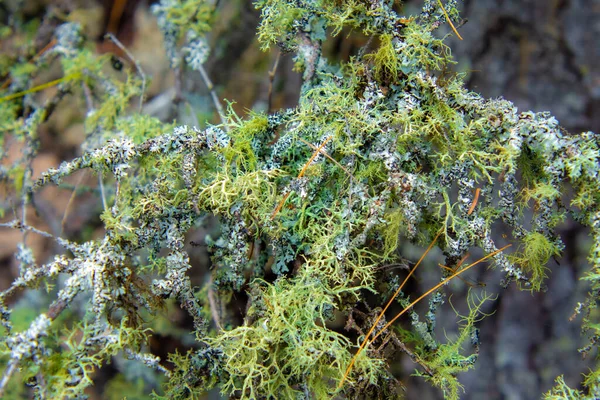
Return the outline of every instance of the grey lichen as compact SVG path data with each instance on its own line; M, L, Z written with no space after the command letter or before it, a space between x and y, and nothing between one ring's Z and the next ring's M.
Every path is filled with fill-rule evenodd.
M276 44L284 51L296 51L296 65L304 79L298 107L268 115L252 112L244 120L230 108L218 127L168 126L139 115L125 116L126 103L140 93L141 83L129 73L126 83L100 72L102 61L80 46L76 25L64 24L58 31L54 53L83 85L89 79L106 103L86 114L91 137L88 151L33 180L28 165L36 153L35 132L48 109L15 97L9 107L33 107L27 119L11 113L10 134L27 138L30 154L22 166L1 175L21 197L22 217L3 226L49 237L70 252L39 266L25 245L19 246L20 275L10 288L0 294L0 321L6 332L0 352L6 365L0 385L1 395L19 367L39 398L80 398L93 382L93 371L119 353L165 375L164 398L194 398L216 385L227 396L242 398L328 398L335 396L382 398L397 396L399 384L386 368L386 362L404 352L419 365L418 374L442 390L446 398L457 398L461 388L456 375L475 366L479 350L476 323L484 316L481 308L490 295L469 295L469 314L459 318L457 338L441 343L436 336L436 316L446 300L442 288L433 294L426 312L410 309L411 330L383 330L383 320L376 327L377 335L346 372L356 345L375 322L369 291L383 298L399 288L399 278L384 267L401 259L401 240L423 244L440 234L438 245L446 259L439 281L459 270L470 248L480 247L504 273L504 286L514 282L524 290L543 290L548 260L565 249L555 228L569 214L591 229L593 241L590 259L593 291L577 311L584 314L584 328L593 332L589 352L600 339L597 325L591 317L600 289L600 191L598 184L600 138L594 132L567 136L549 113L520 112L505 99L486 100L464 88L460 76L444 77L442 71L452 61L445 43L433 33L446 19L459 20L455 1L426 1L420 15L402 17L390 1L256 1L263 19L257 35L264 50ZM91 170L110 186L101 219L105 232L103 238L76 243L34 228L26 218L25 207L44 187L60 184L82 168ZM209 51L206 38L215 11L212 1L163 1L153 6L172 67L200 70ZM153 319L169 300L175 300L193 321L194 347L185 354L170 353L171 369L146 349ZM36 288L42 281L58 283L58 275L64 278L49 307L22 332L12 332L8 299L18 289ZM213 267L205 294L191 283L192 263L185 244L185 233L204 224L208 215L219 221L219 232L205 236ZM344 63L330 63L322 53L322 42L350 28L378 39ZM232 295L246 290L249 301L239 326L220 313ZM57 326L77 297L87 305L81 321ZM598 391L597 370L583 382L590 394ZM512 231L507 239L494 234L493 225L501 221ZM398 300L404 308L412 307L415 294L402 291ZM570 205L561 201L566 181L574 189ZM332 328L335 317L347 320L345 332ZM560 378L550 395L569 391ZM511 253L497 252L507 242L514 243ZM67 337L67 346L58 345L58 336ZM7 95L20 89L10 86Z

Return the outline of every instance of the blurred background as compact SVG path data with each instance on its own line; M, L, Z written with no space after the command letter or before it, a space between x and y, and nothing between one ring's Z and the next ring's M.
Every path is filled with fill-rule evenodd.
M600 0L465 0L459 3L465 23L459 28L463 41L450 34L447 41L456 59L455 72L463 73L468 88L488 98L503 96L522 110L550 111L568 132L600 131ZM567 249L561 259L551 261L546 293L519 292L513 284L504 290L498 286L503 274L490 269L481 271L473 278L499 297L487 310L496 314L481 323L481 354L475 370L460 376L465 388L464 399L534 399L550 389L556 376L564 373L567 384L576 387L593 362L593 353L584 361L577 349L586 343L580 336L580 320L568 321L577 302L582 301L588 288L579 279L587 269L588 233L572 221L563 225L560 232ZM51 40L55 28L65 20L81 22L87 37L95 42L98 53L114 52L116 67L135 68L119 48L103 39L107 32L114 33L133 55L151 79L143 111L162 120L201 126L219 121L205 83L195 71L172 71L162 46L162 36L149 9L152 2L140 0L30 0L18 1L0 0L0 23L6 24L16 8L29 20L40 20L37 39L40 49ZM210 40L211 55L205 66L220 98L235 101L234 108L241 115L247 110L270 111L296 106L302 77L293 70L293 54L279 54L278 49L261 52L255 36L260 15L247 0L217 0L218 13ZM98 210L98 199L91 194L82 194L68 207L72 210L65 225L64 212L72 194L45 188L37 205L45 209L36 226L62 232L65 238L102 236L101 224L89 222ZM85 137L83 122L85 107L63 107L42 126L40 153L33 164L36 174L80 154L80 146ZM13 254L22 237L20 232L3 229L0 233L0 290L7 288L18 273ZM346 31L328 41L323 54L331 61L346 60L369 40L355 32ZM400 372L408 399L439 399L442 394L417 378L404 378L416 366L404 358L392 370ZM189 250L195 267L192 271L194 284L204 285L209 262L204 249L191 246ZM43 238L29 235L28 243L35 251L38 262L43 262L56 252L55 244ZM156 354L188 348L184 340L157 335ZM90 394L91 398L108 398L101 383L116 372L117 366L108 366L99 371L97 384ZM435 283L436 274L429 279L425 268L414 289L421 292ZM168 320L177 327L188 328L190 323L176 308ZM423 1L405 1L406 15L419 13ZM404 257L416 260L422 250L409 245L401 251ZM278 66L274 74L272 99L269 105L270 72L279 56ZM454 315L439 315L441 325L451 327L455 322ZM457 283L454 288L458 298L463 297L469 285ZM205 232L190 232L190 241L201 242ZM7 150L16 154L20 151L18 143L9 142ZM80 181L95 185L93 176L79 176ZM438 35L450 33L448 27L441 27ZM0 41L3 49L8 39Z

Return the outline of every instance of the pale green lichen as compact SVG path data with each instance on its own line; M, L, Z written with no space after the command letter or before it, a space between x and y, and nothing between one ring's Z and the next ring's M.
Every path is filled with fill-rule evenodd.
M464 341L474 336L485 296L469 298L470 312L460 320L456 338L440 344L435 337L435 316L444 301L443 290L434 294L425 315L411 309L411 330L387 331L362 352L347 377L343 377L358 343L374 322L373 311L399 286L399 275L388 271L389 263L404 263L400 245L409 241L425 244L440 232L439 246L447 260L442 280L474 246L493 253L505 239L494 236L493 225L502 221L509 229L513 255L497 254L493 262L505 273L506 284L515 281L526 290L543 290L550 258L559 255L563 246L554 229L568 214L591 228L593 243L588 277L595 291L578 309L593 340L586 353L600 340L596 323L590 318L600 284L600 208L598 136L590 132L567 137L548 113L519 112L504 99L487 100L463 87L462 77L446 73L452 61L449 49L433 32L446 18L437 1L425 1L421 15L404 18L390 2L315 0L288 2L266 0L255 2L263 17L258 34L263 49L275 44L285 51L296 51L296 63L304 78L298 107L269 114L251 112L242 118L229 106L219 126L194 127L172 124L126 110L133 97L144 96L142 79L130 71L123 78L104 69L107 59L86 48L76 25L66 24L58 31L56 47L48 53L59 59L66 77L53 101L59 100L78 84L85 84L99 102L82 113L89 136L81 156L45 172L34 182L30 165L37 153L37 130L54 108L53 103L35 104L29 84L48 66L41 61L0 68L14 80L3 92L0 123L5 132L24 141L27 155L0 175L15 195L12 204L2 204L3 212L20 203L23 215L3 226L52 239L71 253L38 266L25 245L16 254L21 273L11 287L0 294L0 321L7 336L1 342L0 359L5 366L0 391L18 393L10 378L29 380L38 398L80 397L93 382L93 373L112 358L125 356L165 379L157 398L196 398L216 385L225 395L243 398L394 397L399 385L385 368L386 362L406 352L418 365L417 374L441 389L446 398L458 398L462 387L456 376L475 365L479 342L471 354L464 355ZM98 215L106 236L75 243L31 226L25 208L44 186L61 185L82 168L96 173L106 189L97 192L104 202ZM214 15L214 3L195 0L180 2L164 0L154 7L172 66L181 69L184 61L198 71L208 55L206 35ZM177 302L192 319L188 353L170 353L173 370L167 370L160 359L143 351L151 330L170 333L155 314ZM214 270L203 290L195 289L188 274L193 267L184 240L189 229L205 226L208 219L219 220L219 228L205 237ZM43 283L60 285L46 311L26 327L12 322L19 310L5 305L17 289L32 289ZM347 29L379 39L346 62L330 63L321 53L322 42ZM241 325L225 312L234 294L247 291L250 300ZM560 378L549 396L573 393ZM591 394L597 389L597 372L590 373L584 383ZM459 20L454 0L443 4L451 20ZM575 190L569 204L562 204L566 181ZM345 318L347 331L333 328L333 318ZM401 293L399 302L406 307L415 293ZM395 340L405 345L383 351Z

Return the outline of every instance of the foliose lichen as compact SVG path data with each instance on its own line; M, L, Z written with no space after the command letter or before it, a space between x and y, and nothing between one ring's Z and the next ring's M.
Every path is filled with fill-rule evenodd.
M168 124L126 109L134 96L143 96L140 78L128 71L125 81L101 68L109 58L95 55L82 41L77 25L65 23L56 31L56 42L45 58L0 71L13 80L3 91L0 123L5 134L24 140L28 152L10 169L2 168L0 176L22 209L20 215L2 226L51 238L68 252L40 265L23 244L16 255L20 265L19 278L0 295L0 320L5 334L0 343L0 360L4 366L0 394L15 389L17 370L39 398L83 398L96 370L118 354L144 365L165 378L163 387L153 394L157 398L194 398L216 386L223 394L237 398L329 398L333 396L380 398L398 397L400 385L386 368L386 362L404 352L418 364L417 374L441 389L446 398L458 398L461 387L456 375L475 366L479 345L476 323L482 316L481 306L489 296L469 297L469 313L458 321L458 337L441 343L435 335L435 315L445 301L442 289L434 293L427 311L410 310L412 328L385 331L359 357L347 377L345 372L357 345L374 322L372 297L385 297L399 286L398 277L383 266L403 260L399 253L402 242L426 243L438 234L447 269L440 271L440 280L459 267L470 248L478 247L489 254L512 241L513 254L496 253L492 261L505 275L504 283L535 291L543 290L548 260L565 249L555 227L569 215L590 229L593 242L589 258L592 289L587 302L577 307L591 340L586 354L599 343L600 333L592 313L600 292L600 190L598 186L600 138L594 132L568 136L549 113L518 112L513 104L501 98L488 100L465 89L460 75L446 76L442 72L452 61L448 47L434 32L447 19L460 20L455 1L426 1L420 14L402 17L392 1L262 0L255 3L263 18L257 34L263 50L276 45L286 52L293 51L304 81L297 107L268 114L253 112L241 118L230 107L219 126L194 127ZM43 187L59 185L81 169L92 170L102 181L104 237L79 243L33 227L26 211ZM60 100L79 85L90 86L99 102L87 108L85 153L33 179L30 165L38 150L36 131ZM207 34L214 16L215 1L163 1L153 6L172 67L200 70L209 52ZM147 351L155 314L173 298L191 318L195 341L186 354L173 353L164 361ZM189 274L192 267L185 241L186 232L205 223L208 216L219 221L219 232L207 236L205 243L211 254L212 271L205 291L194 287ZM18 291L36 288L42 283L58 285L51 303L24 331L14 332L8 298ZM69 79L62 82L56 98L39 105L30 93L10 97L30 88L30 81L47 67L46 58L57 58ZM375 39L347 61L330 63L322 53L322 42L351 29ZM222 323L221 305L242 291L250 298L240 324ZM582 395L559 379L547 397ZM590 399L600 390L595 370L582 382ZM492 227L500 222L511 228L509 238L496 237ZM398 302L407 307L416 294L402 293ZM333 319L344 319L346 330L334 329ZM567 183L574 193L567 203L563 199ZM472 352L465 354L465 343L471 341ZM15 203L2 202L3 212Z

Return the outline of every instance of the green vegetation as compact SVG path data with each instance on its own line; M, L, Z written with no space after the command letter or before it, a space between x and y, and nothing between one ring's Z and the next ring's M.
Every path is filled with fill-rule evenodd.
M275 45L296 54L296 65L304 76L298 107L269 114L252 111L243 117L214 103L223 124L192 127L159 120L139 112L147 82L135 69L120 74L109 67L110 56L97 56L75 22L61 23L55 34L56 43L39 58L7 52L0 63L0 76L11 81L0 91L0 137L19 140L27 151L10 166L0 168L0 178L12 201L2 202L2 215L16 217L2 226L23 232L24 239L16 254L20 276L0 296L0 322L4 334L0 342L0 394L17 399L30 387L37 398L81 398L94 382L94 373L121 354L147 372L131 378L126 394L136 398L147 387L146 395L168 399L196 398L214 387L231 398L388 398L401 396L400 386L386 365L405 352L416 362L416 374L440 389L447 399L458 399L462 388L456 375L475 366L480 343L473 338L488 295L470 294L468 315L459 317L456 338L440 341L435 338L435 315L447 296L442 288L432 295L428 311L410 310L411 328L383 333L359 355L347 378L343 376L361 340L374 322L377 308L399 287L398 276L383 266L403 261L400 252L402 243L425 245L441 231L439 243L449 269L457 268L471 247L491 253L511 242L513 254L498 253L491 259L509 282L529 291L542 291L550 258L560 254L564 246L554 229L568 215L590 228L593 242L590 254L592 293L577 311L584 314L584 331L592 333L588 353L600 340L594 309L600 292L600 139L592 131L567 137L549 113L518 112L506 99L487 100L465 89L460 76L441 76L453 59L435 30L449 18L459 20L455 2L425 1L421 14L403 18L391 1L265 0L254 2L263 18L257 34L262 50ZM66 186L80 169L94 172L102 185L87 188L103 200L96 217L104 229L102 238L75 241L36 228L30 218L36 197L45 187ZM154 8L172 67L201 71L209 51L205 35L219 16L213 2L161 0ZM87 133L81 155L33 179L32 162L39 154L38 130L65 98L78 99ZM209 219L218 220L218 231L205 236L213 268L204 289L192 285L186 232L209 225ZM332 64L320 53L323 42L350 29L376 39L347 61ZM148 351L152 332L180 335L189 351L173 351L164 360ZM36 261L24 238L29 234L50 238L66 252L44 263ZM163 310L179 305L194 325L186 335L164 327ZM53 300L31 316L23 301L8 306L11 296L37 289ZM49 98L36 97L35 85L51 66L59 65L63 77ZM238 324L222 312L237 294L246 292L249 300ZM579 397L560 377L547 398ZM600 390L597 370L586 377L583 388L592 399ZM107 386L107 399L123 390L125 376L119 373ZM7 29L22 38L33 33L16 19ZM511 230L510 238L495 237L492 226L501 222ZM562 201L566 183L574 191L569 205ZM405 307L417 293L401 293L400 302ZM335 329L335 320L343 319L346 330ZM388 342L404 344L382 352ZM151 377L162 386L145 385Z

